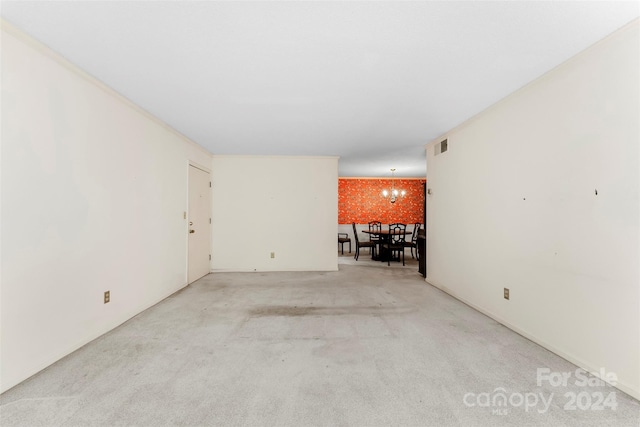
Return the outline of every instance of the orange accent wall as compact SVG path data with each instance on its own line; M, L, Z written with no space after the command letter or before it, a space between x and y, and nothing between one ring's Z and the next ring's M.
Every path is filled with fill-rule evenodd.
M424 179L394 179L395 189L404 190L408 193L403 197L399 197L397 201L393 204L381 195L383 189L391 190L392 179L373 179L339 178L338 187L338 224L365 224L376 219L384 224L398 222L407 224L424 223Z

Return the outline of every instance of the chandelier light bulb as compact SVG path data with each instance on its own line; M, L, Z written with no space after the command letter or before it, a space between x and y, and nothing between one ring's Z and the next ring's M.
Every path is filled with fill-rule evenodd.
M395 203L398 197L403 197L407 194L405 190L401 190L395 189L395 168L391 168L391 190L383 189L381 195L385 198L389 198L390 203Z

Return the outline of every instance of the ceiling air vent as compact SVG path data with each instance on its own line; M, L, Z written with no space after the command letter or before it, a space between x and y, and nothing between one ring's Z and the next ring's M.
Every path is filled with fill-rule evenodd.
M437 155L446 152L448 148L448 140L446 139L435 145L435 155Z

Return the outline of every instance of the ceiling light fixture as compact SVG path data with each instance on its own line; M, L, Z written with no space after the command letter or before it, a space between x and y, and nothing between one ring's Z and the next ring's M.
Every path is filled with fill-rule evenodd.
M403 197L407 194L405 190L401 190L395 189L395 182L394 174L396 169L392 167L391 171L392 177L392 183L391 190L389 191L383 188L382 195L385 198L389 198L390 203L395 203L398 197Z

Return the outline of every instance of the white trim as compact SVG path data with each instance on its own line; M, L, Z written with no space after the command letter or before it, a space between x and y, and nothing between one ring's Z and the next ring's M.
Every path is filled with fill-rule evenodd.
M252 155L232 154L228 155L220 154L212 154L213 159L222 158L256 158L261 159L265 158L278 159L339 159L339 156L323 156L301 155Z
M575 365L585 370L606 382L606 380L600 376L600 367L595 367L590 365L580 358L568 353L562 351L547 342L528 332L511 324L495 314L466 300L450 290L443 286L436 285L425 278L425 282L479 312L489 317L527 339L539 345ZM640 401L640 393L627 384L623 383L618 380L616 384L612 386Z
M191 166L195 167L195 168L203 171L204 172L211 174L211 169L200 164L194 161L190 160L189 161L189 166Z
M477 120L487 113L499 107L513 97L525 91L549 78L559 69L565 67L574 62L579 60L593 49L600 45L607 43L610 39L620 37L626 32L631 30L632 28L640 23L640 18L636 18L613 33L589 46L573 56L554 67L525 85L517 89L483 110L467 119L466 120L426 143L425 148L427 149L445 139L449 139L448 134L456 132Z
M73 344L53 354L49 354L42 358L39 364L32 369L33 374L14 383L2 383L2 393L5 393L12 388L23 383L29 379L60 360L65 357L112 331L130 320L139 314L163 301L172 295L185 288L188 284L184 283L177 288L170 291L162 296L155 302L141 305L129 311L114 321L108 324L104 331L96 334L87 334Z
M0 28L8 34L16 38L35 50L53 60L65 68L99 88L111 96L122 102L129 107L165 129L179 137L204 153L211 155L209 151L172 127L168 124L130 100L126 97L71 62L44 44L28 35L18 28L4 19L0 17Z

